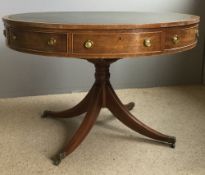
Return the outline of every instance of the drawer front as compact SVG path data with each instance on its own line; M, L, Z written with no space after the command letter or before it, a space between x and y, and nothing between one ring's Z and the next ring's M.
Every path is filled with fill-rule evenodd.
M36 32L30 31L24 31L10 30L9 41L9 45L14 48L21 49L37 51L43 52L60 53L66 53L67 51L67 34L51 33Z
M196 26L194 27L192 27L180 29L169 29L166 31L165 44L165 50L178 49L176 48L185 47L195 43L197 41L198 27Z
M138 54L142 53L159 52L161 51L161 40L162 34L159 30L159 32L136 33L120 33L116 34L98 33L75 33L73 34L72 53L75 54L89 54L91 55L96 54L100 55L129 54Z

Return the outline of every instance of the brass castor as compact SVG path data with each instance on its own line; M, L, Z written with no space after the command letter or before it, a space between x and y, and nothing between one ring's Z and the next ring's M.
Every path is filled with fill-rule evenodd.
M53 161L53 164L57 166L61 163L61 160L59 158L55 158Z
M42 115L41 114L41 118L48 118L49 117L49 113L51 112L48 111L44 111Z
M170 147L174 149L175 147L176 141L176 137L173 137L173 141L174 139L173 143L171 143Z
M66 157L66 155L63 151L62 153L60 153L54 158L53 159L53 164L57 166L62 162L60 161Z
M135 107L135 103L133 102L131 102L126 105L126 106L129 111L130 111Z

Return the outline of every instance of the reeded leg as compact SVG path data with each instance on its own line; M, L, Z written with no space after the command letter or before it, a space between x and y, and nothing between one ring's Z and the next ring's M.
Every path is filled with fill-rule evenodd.
M50 117L61 118L69 118L77 116L82 114L86 112L87 112L88 107L90 100L92 94L95 89L94 85L82 101L78 104L72 108L67 110L58 112L52 111L44 111L43 116L42 114L42 118Z
M74 151L81 143L85 138L91 129L95 122L97 118L101 108L106 107L123 123L130 128L135 131L141 134L156 140L169 143L174 149L175 145L176 139L177 138L169 136L163 134L149 127L134 117L129 111L132 110L135 104L132 102L124 105L119 99L111 85L109 80L110 76L109 69L111 63L117 61L117 59L110 59L106 60L102 59L96 60L88 60L95 65L96 72L95 73L95 77L96 81L90 91L84 99L76 106L66 111L58 112L45 111L42 117L46 117L48 116L60 118L67 118L76 116L81 114L87 112L87 113L79 128L71 139L62 151L58 154L54 160L54 164L57 165L61 162L61 160Z
M121 102L110 85L107 88L107 107L120 121L133 130L141 134L156 140L170 143L171 147L173 147L175 146L176 138L174 137L165 135L149 127L134 117L128 110Z
M102 107L101 94L100 90L97 90L93 95L92 102L84 119L79 128L74 135L67 145L59 155L58 154L55 160L54 159L54 164L57 165L61 162L61 160L71 153L77 148L87 135L91 129L95 122Z

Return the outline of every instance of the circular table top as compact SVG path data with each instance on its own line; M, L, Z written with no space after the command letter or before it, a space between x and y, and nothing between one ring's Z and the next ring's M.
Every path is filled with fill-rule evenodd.
M7 45L11 48L17 51L43 55L72 57L88 59L115 58L133 57L140 56L157 55L162 54L175 53L191 49L196 46L198 37L198 24L200 20L199 16L185 14L171 13L159 13L137 12L38 12L36 13L29 13L10 15L3 18L5 28L4 33L6 37Z
M35 27L59 28L72 29L88 29L92 28L97 29L127 29L148 28L171 27L176 26L193 24L199 22L199 17L194 15L183 14L175 13L161 13L139 12L37 12L35 13L27 13L5 16L2 20L9 21L15 23L20 23L27 26L31 25Z

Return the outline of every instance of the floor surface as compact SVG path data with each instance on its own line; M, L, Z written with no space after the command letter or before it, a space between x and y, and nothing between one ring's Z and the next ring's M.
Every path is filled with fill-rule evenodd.
M68 157L58 166L54 166L50 158L58 152L78 127L84 116L71 119L43 119L39 117L45 109L60 110L72 107L84 97L86 93L79 93L56 95L30 97L7 99L0 99L0 174L3 175L93 175L205 175L205 87L199 86L184 86L182 87L166 87L142 89L134 89L118 90L117 93L124 103L134 101L136 105L132 112L136 117L153 128L165 134L176 136L177 139L176 148L172 149L167 145L155 142L132 131L122 124L106 109L102 110L96 124L87 137L77 150Z

